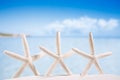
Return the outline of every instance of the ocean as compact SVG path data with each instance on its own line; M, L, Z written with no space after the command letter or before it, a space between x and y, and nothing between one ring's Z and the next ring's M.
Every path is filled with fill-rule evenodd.
M96 55L102 53L110 51L112 52L112 55L101 59L100 58L99 63L101 67L105 74L111 74L120 75L120 60L120 38L94 38L94 42L95 50ZM3 53L4 50L8 50L24 56L24 49L22 43L21 38L0 38L0 80L11 78L20 67L20 66L24 63L20 61L10 57ZM77 48L89 54L90 54L89 40L88 38L76 37L62 37L61 40L61 50L62 54L66 53L67 52L73 48ZM27 39L29 44L30 50L30 54L33 55L37 54L41 54L41 49L40 51L39 46L43 46L55 53L56 51L56 39L53 37L28 37ZM64 58L64 62L72 72L74 74L81 74L85 67L89 60L76 53L73 54L73 55L65 59ZM34 64L41 75L42 75L46 74L47 71L50 66L54 61L55 60L51 57L47 55L42 58L41 58L34 62ZM51 74L55 75L65 75L64 69L58 64ZM29 67L26 67L21 76L32 76L34 75L32 71L31 71ZM93 65L92 65L88 73L89 74L98 74L98 73L95 66Z

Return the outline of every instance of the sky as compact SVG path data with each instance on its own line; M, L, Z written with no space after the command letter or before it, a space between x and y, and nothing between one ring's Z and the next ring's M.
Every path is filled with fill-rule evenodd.
M81 36L88 36L88 33L91 32L97 37L120 37L120 32L119 34L120 28L120 1L118 0L0 0L0 32L5 33L12 33L19 34L23 33L32 35L37 36L54 36L57 31L59 31L61 32L63 36L70 36L74 37Z

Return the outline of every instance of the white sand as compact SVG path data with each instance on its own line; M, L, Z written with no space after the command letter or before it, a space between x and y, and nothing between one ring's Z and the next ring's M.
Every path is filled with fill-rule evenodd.
M25 77L10 79L6 79L9 80L120 80L120 76L108 74L103 74L105 75L87 75L82 78L82 77L78 75L64 76L56 76L48 77L34 76Z

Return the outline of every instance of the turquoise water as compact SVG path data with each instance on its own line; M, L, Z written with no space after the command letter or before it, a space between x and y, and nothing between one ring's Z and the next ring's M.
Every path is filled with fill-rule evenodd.
M113 52L113 55L110 56L99 60L100 65L104 72L104 73L120 75L120 55L120 39L118 38L95 38L94 41L95 46L95 50L96 54L103 53L109 51ZM25 55L23 53L23 48L21 38L0 38L0 74L0 80L6 79L7 78L11 78L17 70L22 64L22 62L18 60L16 60L8 56L3 53L4 50L8 50L14 52L15 52L21 55ZM34 55L40 53L41 49L40 51L39 46L43 46L54 52L56 51L56 45L55 38L51 37L29 37L27 38L30 48L31 55ZM84 51L88 53L90 52L89 47L89 45L88 38L71 38L69 37L65 38L65 37L61 39L61 47L62 53L66 53L68 51L72 48L77 48ZM82 57L76 53L70 57L65 59L64 61L66 64L71 70L74 74L80 74L84 69L88 61L87 59ZM53 58L49 57L50 56L46 56L34 62L34 64L42 76L43 75L47 72L47 71L49 67L53 62ZM54 71L53 72L54 75L62 74L66 74L62 68L59 66L61 65L57 65ZM27 76L34 75L31 70L27 67L26 67L21 76ZM89 71L89 74L97 74L97 72L95 66L93 65Z

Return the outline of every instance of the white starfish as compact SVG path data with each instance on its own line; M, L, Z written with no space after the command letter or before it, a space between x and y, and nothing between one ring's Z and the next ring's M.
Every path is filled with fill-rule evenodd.
M5 50L4 53L11 57L12 57L21 61L24 62L22 66L20 68L15 74L13 77L17 77L20 76L20 75L26 66L28 65L31 69L35 75L39 75L39 73L36 69L33 63L33 61L34 61L44 56L44 54L40 55L41 54L32 56L31 57L30 52L27 40L26 41L26 37L23 33L22 38L22 39L24 47L24 52L25 56L22 56L16 53L9 51Z
M50 56L54 58L56 60L54 62L49 69L46 75L46 76L50 76L50 74L54 68L59 62L63 68L67 73L69 75L73 74L72 73L68 68L63 61L63 59L68 57L72 55L73 53L73 51L71 50L65 54L63 55L61 54L60 45L60 32L57 32L56 42L57 48L57 52L56 53L58 54L55 54L52 52L43 47L41 47L39 48Z
M91 54L88 54L82 51L75 48L73 48L73 52L74 51L79 54L82 55L82 56L87 58L90 59L90 60L85 69L82 73L81 76L82 76L86 75L88 71L92 64L96 64L95 65L97 69L100 74L103 74L102 68L101 70L99 63L98 65L98 59L108 56L112 54L112 52L107 52L102 54L96 55L95 56L94 46L93 39L91 31L89 34L89 38L90 46Z

